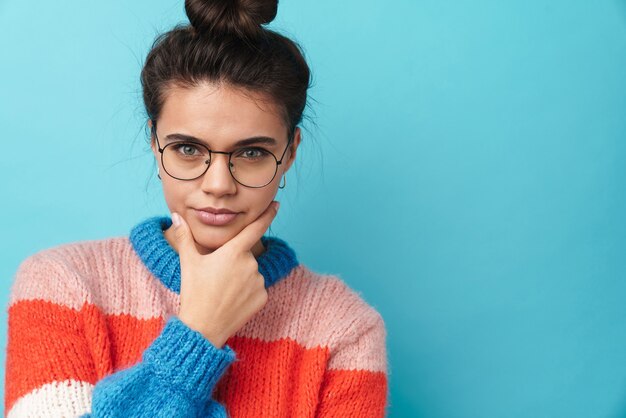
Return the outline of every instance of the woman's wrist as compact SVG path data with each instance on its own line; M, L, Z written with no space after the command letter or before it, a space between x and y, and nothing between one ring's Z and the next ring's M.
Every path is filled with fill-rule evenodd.
M178 318L190 328L200 333L212 344L217 348L222 349L226 342L227 338L225 338L218 332L205 326L200 326L196 324L194 320L189 318L184 314L179 314Z

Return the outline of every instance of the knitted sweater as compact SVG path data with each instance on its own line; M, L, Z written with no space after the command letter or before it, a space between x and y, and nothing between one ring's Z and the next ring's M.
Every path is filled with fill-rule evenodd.
M269 295L267 304L219 349L200 333L190 328L176 316L180 306L180 259L165 237L163 230L171 225L170 217L151 217L137 224L127 236L71 243L43 250L27 258L19 265L11 291L8 309L8 330L5 384L5 417L16 417L380 417L385 416L388 396L385 324L380 314L336 276L315 273L299 262L293 249L280 238L263 236L261 240L267 250L256 259Z

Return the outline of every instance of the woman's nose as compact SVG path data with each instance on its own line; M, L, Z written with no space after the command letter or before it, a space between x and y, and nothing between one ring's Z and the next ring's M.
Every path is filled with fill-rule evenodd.
M229 155L225 154L212 154L208 170L203 174L201 188L207 193L219 195L234 193L237 188L236 181L232 176L229 169Z

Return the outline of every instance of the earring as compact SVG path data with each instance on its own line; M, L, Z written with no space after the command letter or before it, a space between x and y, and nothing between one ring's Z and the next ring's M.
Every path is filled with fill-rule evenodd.
M160 180L161 178L160 174L160 170L158 167L157 170L157 176Z
M283 179L284 183L282 186L279 186L280 189L283 189L286 185L286 175L283 175Z

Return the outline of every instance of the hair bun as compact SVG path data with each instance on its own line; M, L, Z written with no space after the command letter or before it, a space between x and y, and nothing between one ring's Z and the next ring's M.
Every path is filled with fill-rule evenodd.
M242 37L256 37L262 30L261 25L269 23L276 17L278 4L278 0L185 0L185 11L194 29L201 34L218 35L229 33L236 34Z

